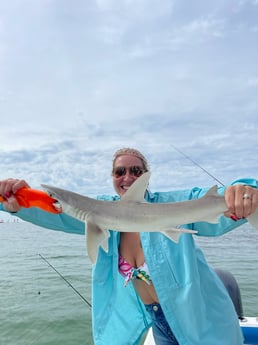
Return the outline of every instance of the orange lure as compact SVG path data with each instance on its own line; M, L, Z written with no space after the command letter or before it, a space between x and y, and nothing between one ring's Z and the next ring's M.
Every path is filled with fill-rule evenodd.
M20 206L25 208L36 207L40 208L45 211L52 213L58 214L62 212L61 208L62 207L58 205L58 201L47 194L46 192L25 187L20 189L14 194ZM5 197L0 196L0 202L6 201Z

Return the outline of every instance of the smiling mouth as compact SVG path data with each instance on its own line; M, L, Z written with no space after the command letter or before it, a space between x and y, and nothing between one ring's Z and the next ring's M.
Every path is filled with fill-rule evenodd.
M122 189L126 191L131 187L128 185L121 185L121 189Z

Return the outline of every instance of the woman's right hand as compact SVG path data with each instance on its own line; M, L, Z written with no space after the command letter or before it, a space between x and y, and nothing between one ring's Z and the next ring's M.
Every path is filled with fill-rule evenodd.
M8 179L2 180L0 182L0 195L5 199L3 202L4 209L9 212L16 212L20 210L20 206L17 201L14 194L21 188L24 187L31 188L25 180L9 178Z

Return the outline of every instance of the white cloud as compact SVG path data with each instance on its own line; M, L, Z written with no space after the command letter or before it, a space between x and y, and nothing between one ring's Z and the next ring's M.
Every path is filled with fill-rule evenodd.
M258 146L257 125L257 44L256 1L239 2L222 0L214 2L200 0L190 3L186 0L164 1L128 1L100 0L96 1L77 1L76 6L67 0L61 3L50 1L13 1L0 3L0 59L1 167L0 178L14 176L26 178L34 186L39 187L40 183L50 183L91 195L113 191L110 176L110 164L113 151L122 146L136 146L146 153L153 168L151 184L154 189L166 189L215 183L210 178L170 147L174 144L226 183L239 176L257 175L254 151Z

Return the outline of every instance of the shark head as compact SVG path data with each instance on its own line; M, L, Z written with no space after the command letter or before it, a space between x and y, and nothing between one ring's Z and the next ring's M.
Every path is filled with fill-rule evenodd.
M97 257L98 247L101 246L107 253L108 249L108 245L109 231L112 227L119 228L119 223L116 227L116 220L120 218L120 210L123 214L127 202L145 202L144 198L148 184L149 184L150 172L146 172L135 181L121 198L121 201L108 202L94 199L67 190L52 186L42 184L43 189L52 197L57 200L60 205L62 212L66 213L75 218L85 222L87 250L89 256L92 262L95 263ZM114 213L107 211L114 202L116 204L116 209ZM104 215L98 217L96 214L100 212ZM117 207L121 203L123 211ZM107 223L105 226L102 219L104 219ZM121 226L124 227L121 222Z

